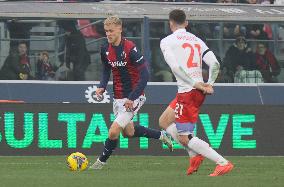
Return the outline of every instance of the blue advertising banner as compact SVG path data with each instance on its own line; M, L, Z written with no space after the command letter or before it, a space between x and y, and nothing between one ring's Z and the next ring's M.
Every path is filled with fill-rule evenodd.
M94 93L99 83L97 82L66 82L44 81L0 81L0 100L10 100L21 101L27 103L97 103ZM216 84L214 88L216 92L212 95L207 97L205 104L240 104L247 105L254 104L259 105L263 104L278 105L284 105L284 84L275 83L277 84ZM153 83L149 82L146 88L146 95L147 99L146 103L151 104L167 104L175 97L177 90L175 83ZM112 82L107 86L107 91L104 95L104 99L101 103L112 103Z

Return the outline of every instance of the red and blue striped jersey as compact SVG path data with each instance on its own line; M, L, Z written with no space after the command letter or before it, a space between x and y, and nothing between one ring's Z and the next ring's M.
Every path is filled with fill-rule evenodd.
M106 88L109 79L110 73L111 71L113 75L113 84L114 98L116 99L127 98L131 100L137 99L143 92L149 78L149 74L147 68L146 63L142 54L138 50L133 42L123 38L119 46L114 46L108 43L101 47L101 56L103 67L103 72L101 81L99 87Z

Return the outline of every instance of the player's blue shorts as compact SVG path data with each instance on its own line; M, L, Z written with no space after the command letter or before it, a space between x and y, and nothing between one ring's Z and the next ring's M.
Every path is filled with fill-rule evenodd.
M195 124L189 123L176 123L176 125L177 131L179 135L186 135L193 134L195 128Z

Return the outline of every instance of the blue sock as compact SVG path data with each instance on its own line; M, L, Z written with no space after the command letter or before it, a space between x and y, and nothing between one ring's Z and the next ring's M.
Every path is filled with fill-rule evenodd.
M118 140L117 139L115 140L110 140L108 137L105 142L104 150L103 151L99 158L100 161L102 162L106 162L107 160L110 156L116 147L117 145Z
M135 129L134 136L135 137L144 137L158 139L160 138L161 132L157 130L149 128L147 128L143 126L138 125L134 125L134 131Z

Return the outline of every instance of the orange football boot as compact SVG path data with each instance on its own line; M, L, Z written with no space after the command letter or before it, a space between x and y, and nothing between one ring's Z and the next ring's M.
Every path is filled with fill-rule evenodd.
M216 166L215 171L211 174L208 176L220 176L230 172L233 168L234 166L232 163L228 162L229 163L223 166L219 165Z
M189 159L190 165L188 169L187 170L187 175L191 175L193 172L197 172L197 171L199 167L202 163L204 159L205 158L201 155L199 154Z

